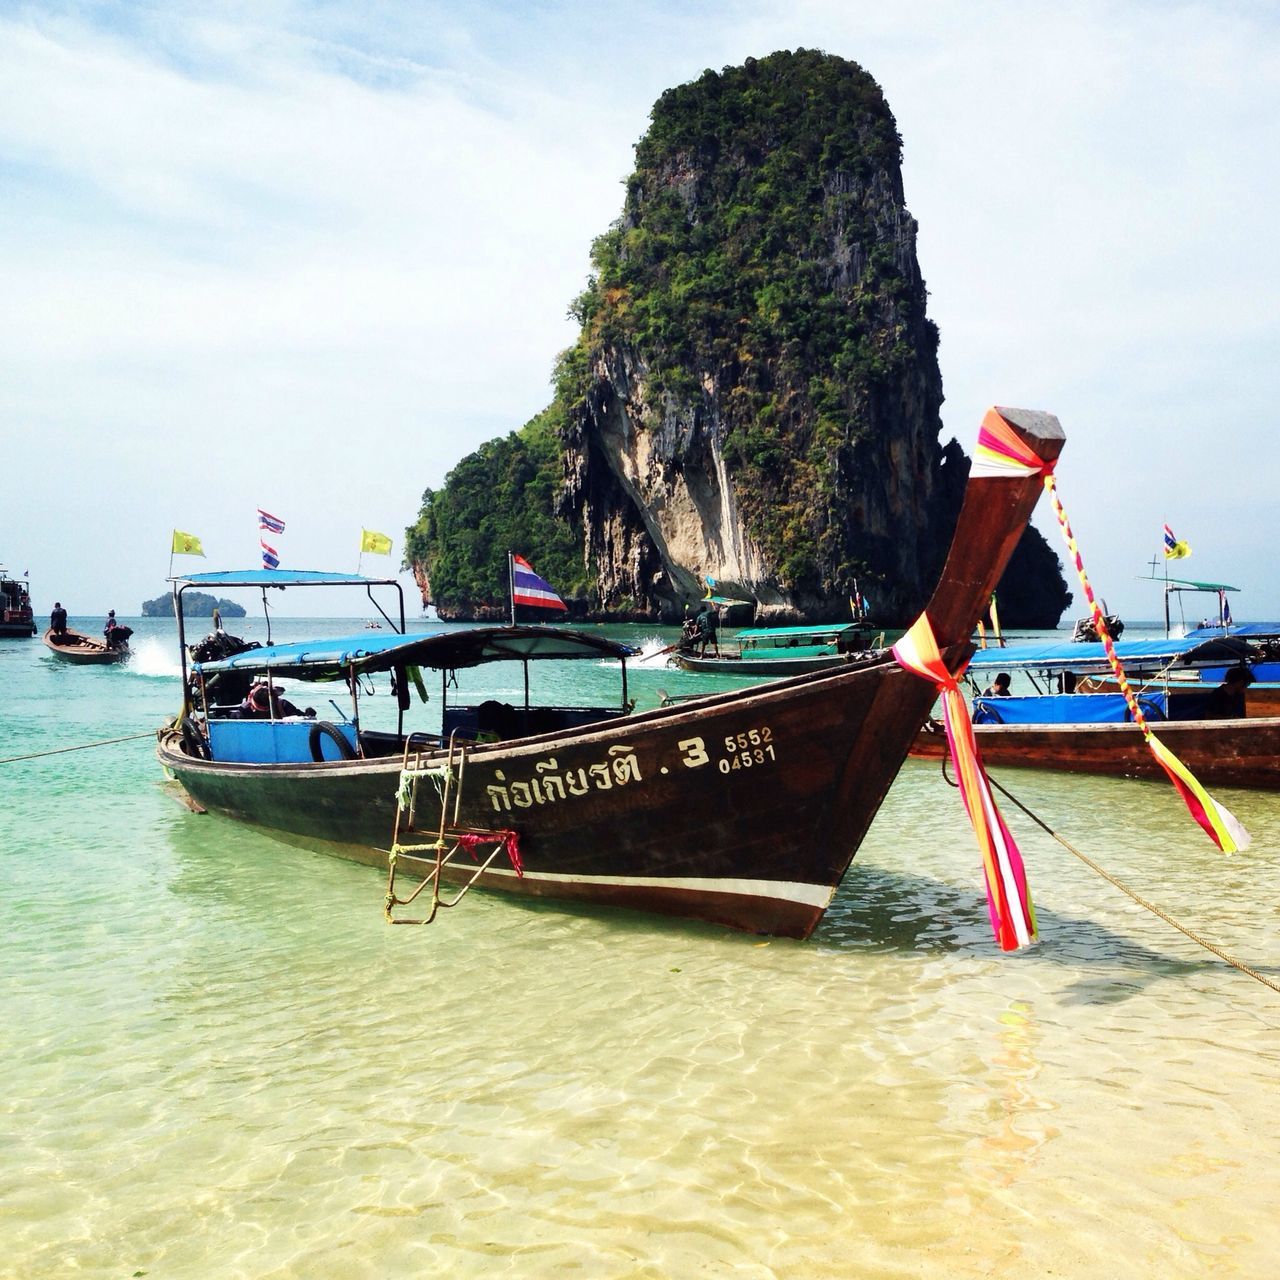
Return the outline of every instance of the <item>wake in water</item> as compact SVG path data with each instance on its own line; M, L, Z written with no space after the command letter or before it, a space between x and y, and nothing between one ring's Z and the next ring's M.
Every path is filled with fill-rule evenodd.
M181 678L181 667L173 649L172 643L166 643L155 637L148 637L132 647L132 656L123 668L130 673L148 677Z
M637 643L641 651L639 656L632 660L633 665L640 666L660 667L666 665L666 661L673 649L673 643L661 637L646 637Z

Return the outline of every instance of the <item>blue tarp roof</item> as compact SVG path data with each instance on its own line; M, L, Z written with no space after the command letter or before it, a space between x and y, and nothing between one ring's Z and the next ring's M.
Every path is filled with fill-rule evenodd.
M975 724L1082 724L1125 723L1130 719L1127 703L1122 694L1091 693L1063 695L1020 695L1005 697L981 697L973 699L973 719ZM1138 698L1144 714L1152 719L1165 719L1167 715L1167 696L1160 694L1150 695L1145 693Z
M600 636L552 627L521 626L454 629L426 633L370 635L369 631L346 637L309 640L256 648L226 658L192 665L202 675L234 670L252 672L270 670L277 676L314 680L338 678L354 665L357 671L371 672L409 666L443 669L467 668L489 662L548 659L623 658L634 656L639 650Z
M1201 640L1225 635L1231 637L1246 639L1262 639L1280 637L1280 622L1273 621L1238 624L1232 624L1225 628L1214 625L1196 628L1188 632L1185 638Z
M1008 670L1042 670L1083 672L1108 670L1109 665L1104 647L1101 643L1054 642L1045 644L1014 645L1003 648L989 648L977 651L969 664L972 671ZM1247 657L1247 649L1242 641L1218 638L1183 639L1118 640L1113 647L1124 666L1140 666L1148 668L1173 664L1183 666L1213 661L1233 663Z
M373 578L351 573L319 571L248 569L250 570L208 572L175 577L169 580L177 585L212 586L222 587L251 586L283 587L307 585L382 585L397 584L396 578Z

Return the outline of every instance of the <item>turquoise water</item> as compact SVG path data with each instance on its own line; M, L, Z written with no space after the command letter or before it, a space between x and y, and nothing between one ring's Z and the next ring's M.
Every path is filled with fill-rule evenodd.
M161 788L149 739L0 766L0 1028L0 1274L18 1277L729 1276L735 1277L1246 1276L1270 1274L1280 1243L1274 1200L1280 1000L1139 908L1013 811L1038 908L1042 942L1010 957L991 944L976 849L956 797L932 765L907 764L824 923L809 942L770 941L632 915L533 906L477 893L429 930L386 926L379 875L180 808ZM1167 786L1026 772L1000 779L1075 844L1171 913L1274 978L1280 977L1280 802L1258 793L1217 792L1254 833L1253 849L1227 859L1208 844ZM139 621L131 668L71 668L31 641L0 641L0 757L150 731L176 708L179 687L171 623ZM630 691L642 707L707 684L658 664L633 670ZM586 699L614 695L616 676L592 662L573 677ZM277 624L278 638L332 630L333 623ZM609 627L654 649L675 635Z

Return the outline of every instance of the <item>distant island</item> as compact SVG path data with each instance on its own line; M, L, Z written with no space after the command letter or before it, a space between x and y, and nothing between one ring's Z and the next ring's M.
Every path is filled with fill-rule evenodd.
M246 609L236 602L224 599L218 599L210 595L198 592L184 593L184 615L191 617L212 617L216 608L224 618L246 617ZM174 617L174 601L170 593L142 603L142 615L146 617Z

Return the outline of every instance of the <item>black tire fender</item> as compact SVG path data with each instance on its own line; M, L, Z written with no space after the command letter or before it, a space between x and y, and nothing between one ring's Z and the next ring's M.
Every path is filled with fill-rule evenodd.
M207 760L212 759L209 744L207 739L191 716L183 716L179 724L179 732L183 748L186 754L196 759Z
M329 738L335 745L342 760L349 760L355 758L355 753L347 739L334 724L327 722L316 722L310 729L308 741L310 751L313 761L320 762L324 761L322 738Z

